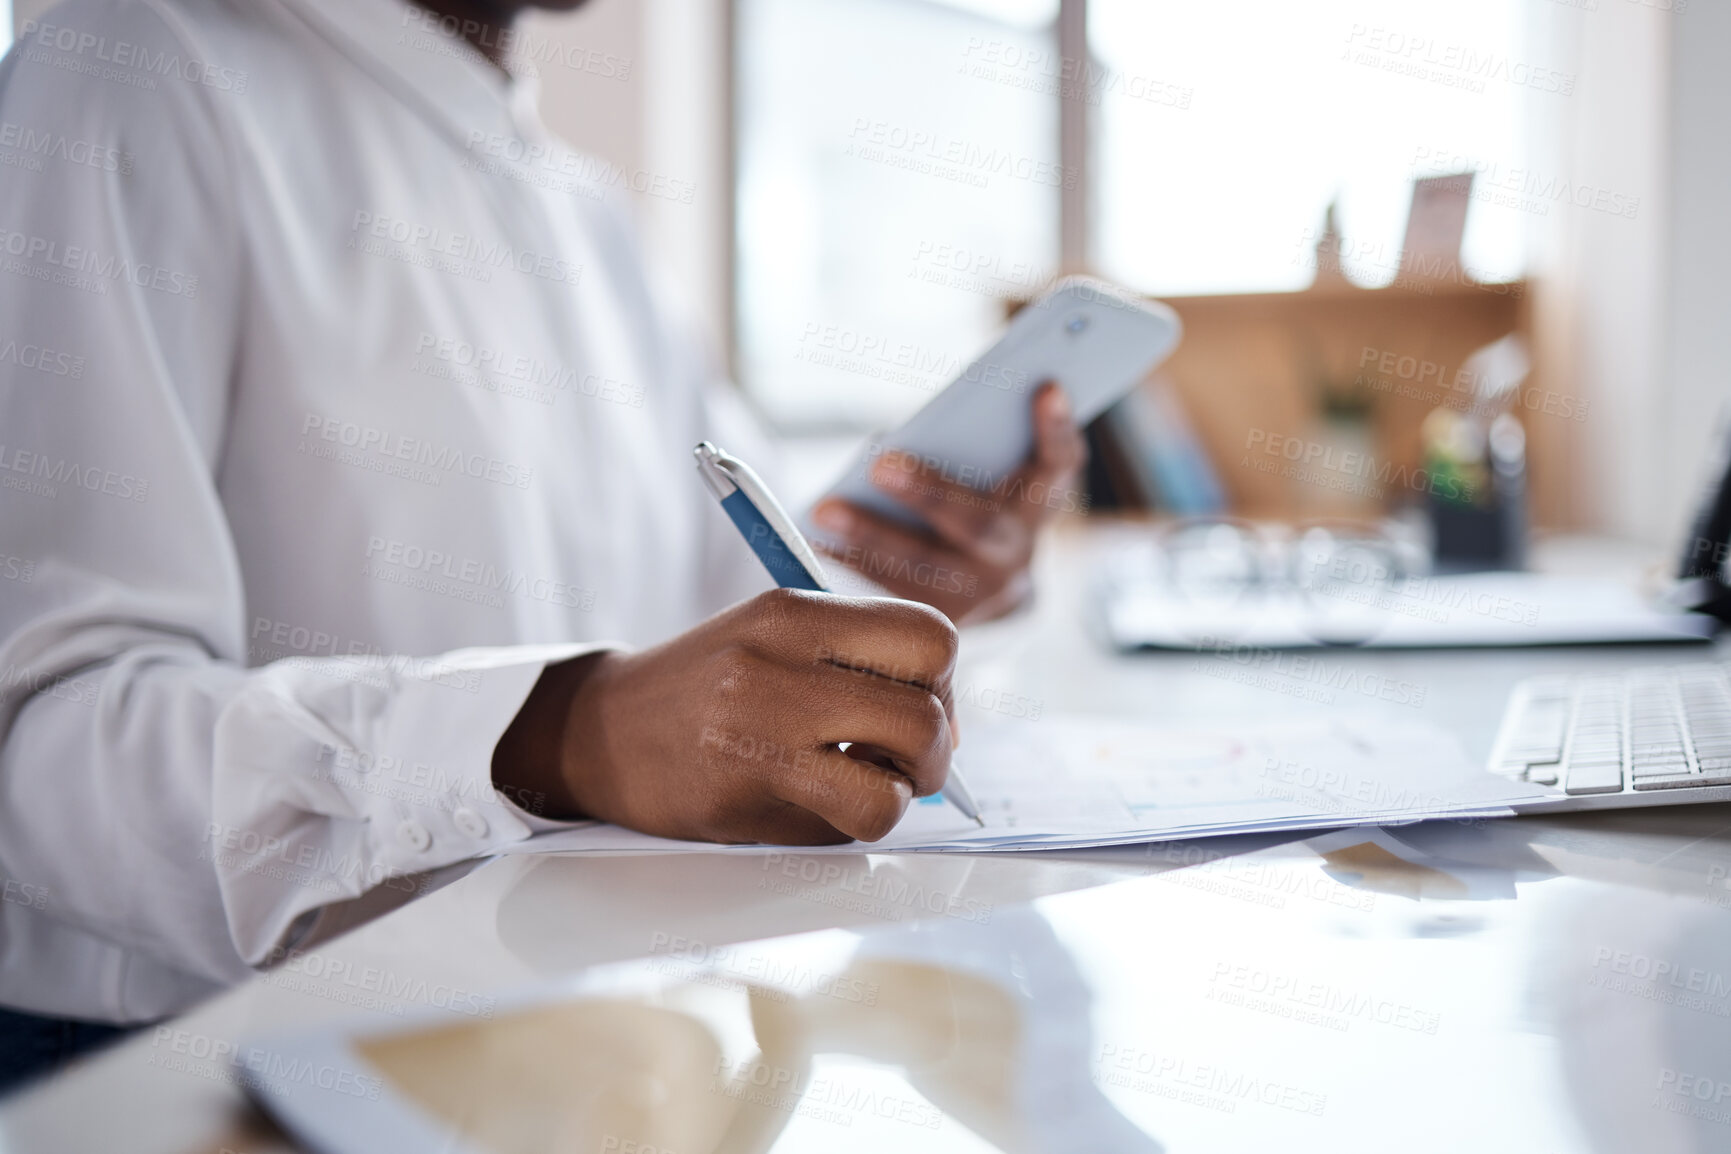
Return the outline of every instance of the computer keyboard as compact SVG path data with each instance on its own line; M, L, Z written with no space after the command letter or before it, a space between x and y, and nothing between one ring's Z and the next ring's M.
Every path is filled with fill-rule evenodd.
M1590 675L1534 678L1516 687L1491 757L1492 771L1536 784L1555 787L1572 796L1731 785L1731 690L1725 665L1705 664L1632 670L1619 675Z

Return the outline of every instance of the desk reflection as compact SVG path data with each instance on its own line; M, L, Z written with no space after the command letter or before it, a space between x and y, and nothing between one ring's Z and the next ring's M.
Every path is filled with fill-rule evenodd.
M1067 863L968 856L774 853L653 859L557 859L510 863L474 908L535 983L491 1020L440 1020L359 1033L353 1045L396 1097L477 1152L599 1151L603 1154L735 1154L796 1151L1231 1151L1458 1150L1684 1154L1731 1148L1731 806L1659 812L1477 821L1327 832L1289 841L1197 842L1127 848ZM604 923L626 960L592 956L588 941Z
M617 1151L621 1154L746 1154L811 1149L995 1150L1015 1154L1084 1149L1157 1154L1164 1148L1126 1119L1095 1085L1092 997L1068 951L1039 912L1021 906L985 924L937 921L872 933L844 949L835 940L796 947L707 948L621 968L582 994L509 1012L496 1020L401 1032L361 1040L356 1049L398 1095L472 1147L498 1154Z

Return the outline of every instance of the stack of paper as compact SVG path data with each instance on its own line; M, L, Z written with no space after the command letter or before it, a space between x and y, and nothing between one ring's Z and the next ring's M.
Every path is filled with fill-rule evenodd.
M1090 718L1048 717L1038 721L971 727L959 759L987 824L982 830L936 796L915 803L895 832L869 847L874 850L983 851L1056 849L1244 833L1509 815L1511 803L1546 796L1545 791L1490 774L1469 762L1451 735L1428 724L1338 718L1244 727L1178 728ZM726 847L656 838L600 823L534 837L506 853L714 850ZM853 853L864 847L856 843L839 848Z

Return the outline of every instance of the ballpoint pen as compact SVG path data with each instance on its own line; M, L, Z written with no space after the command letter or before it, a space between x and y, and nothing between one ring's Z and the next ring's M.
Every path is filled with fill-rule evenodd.
M828 583L814 551L762 480L748 465L704 440L693 449L700 477L780 587L830 592ZM985 822L953 759L941 795L968 818L984 828Z

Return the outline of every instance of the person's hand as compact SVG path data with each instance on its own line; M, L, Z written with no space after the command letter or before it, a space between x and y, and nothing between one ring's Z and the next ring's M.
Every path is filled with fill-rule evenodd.
M877 487L920 515L930 531L911 530L850 502L829 498L814 510L814 519L842 542L824 551L900 597L927 602L958 622L995 618L1019 606L1032 590L1028 571L1039 527L1055 513L1083 506L1077 486L1087 449L1061 388L1048 381L1033 396L1036 447L1019 471L980 489L953 475L950 463L886 451L872 464L871 479Z
M662 645L637 654L607 652L549 667L494 752L494 782L511 797L546 795L545 815L595 817L659 836L733 843L820 844L879 840L896 826L912 798L938 792L946 778L954 739L951 682L957 647L956 629L940 613L913 602L775 590L741 603Z

